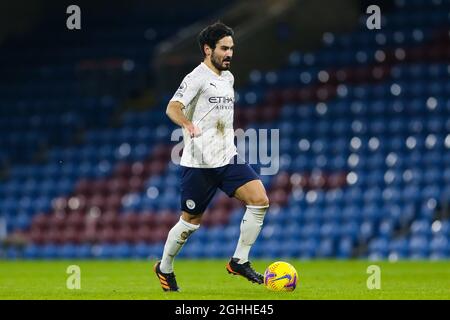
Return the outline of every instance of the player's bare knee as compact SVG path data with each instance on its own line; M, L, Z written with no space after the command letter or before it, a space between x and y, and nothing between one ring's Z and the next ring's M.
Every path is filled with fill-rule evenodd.
M202 218L202 214L194 215L188 213L183 211L181 215L182 219L187 222L196 225L200 225L201 223Z
M269 200L266 194L258 194L249 198L246 204L248 205L264 207L268 207L269 205Z

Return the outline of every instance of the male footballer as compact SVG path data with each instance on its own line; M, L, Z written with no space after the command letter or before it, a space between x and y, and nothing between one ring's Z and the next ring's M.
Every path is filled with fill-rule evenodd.
M247 207L240 226L240 235L235 252L226 266L228 273L242 276L254 283L263 284L263 275L254 270L249 261L249 252L260 232L269 203L264 186L255 171L238 156L234 140L233 116L234 112L234 78L230 70L233 53L233 30L220 21L203 29L198 36L198 41L204 60L185 77L167 107L166 113L173 122L183 128L184 149L181 159L181 217L169 232L164 248L162 259L155 264L154 270L164 291L179 291L174 272L174 259L191 234L200 227L202 216L218 188L229 196L241 200Z

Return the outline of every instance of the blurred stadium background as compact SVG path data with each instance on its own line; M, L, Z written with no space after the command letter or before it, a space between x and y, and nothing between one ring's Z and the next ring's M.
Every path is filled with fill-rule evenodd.
M232 71L236 78L236 128L280 128L280 172L275 176L262 176L272 202L262 232L250 255L260 258L286 258L446 259L450 257L450 0L340 1L287 1L199 1L126 1L80 1L82 30L69 31L66 27L66 3L62 1L16 1L0 12L0 259L43 259L74 258L103 259L142 259L159 257L168 231L179 217L178 167L170 161L172 124L164 113L168 100L184 75L201 61L194 35L207 24L220 19L234 28L236 48ZM218 193L206 215L202 228L193 235L179 255L186 258L228 258L234 251L243 210L240 204ZM365 9L371 4L379 4L382 10L382 30L367 30Z

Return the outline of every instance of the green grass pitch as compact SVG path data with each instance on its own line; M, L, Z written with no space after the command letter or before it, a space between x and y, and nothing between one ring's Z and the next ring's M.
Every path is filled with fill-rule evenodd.
M252 284L242 277L229 275L225 269L226 260L188 260L178 259L175 264L177 279L182 292L178 293L166 293L161 290L158 280L152 270L154 261L0 261L0 299L108 299L173 300L179 299L188 300L266 300L281 299L285 300L330 299L450 299L450 261L429 262L425 261L374 262L357 260L347 261L337 261L333 260L317 261L286 260L295 266L299 274L299 282L296 290L289 293L271 292L261 285ZM65 283L70 275L65 271L69 265L78 265L81 269L81 288L77 290L68 290ZM381 289L369 290L366 285L368 277L367 267L374 264L381 268ZM262 272L273 261L253 261L254 268Z

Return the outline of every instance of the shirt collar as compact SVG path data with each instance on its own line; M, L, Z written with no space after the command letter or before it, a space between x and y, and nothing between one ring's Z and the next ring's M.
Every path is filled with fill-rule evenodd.
M223 71L222 70L220 75L218 75L212 70L203 62L201 62L202 67L206 69L212 74L217 77L222 78Z

